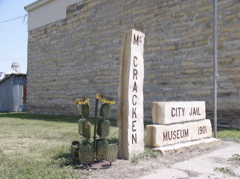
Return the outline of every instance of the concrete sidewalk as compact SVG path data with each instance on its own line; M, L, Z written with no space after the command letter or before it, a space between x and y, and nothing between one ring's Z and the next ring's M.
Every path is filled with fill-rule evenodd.
M172 164L165 168L160 168L153 173L146 176L140 178L143 179L169 179L173 178L178 179L196 178L207 179L222 179L224 178L229 179L233 179L240 178L240 161L229 161L233 154L240 154L240 144L231 142L223 142L226 144L222 147L211 152L191 159L176 163Z

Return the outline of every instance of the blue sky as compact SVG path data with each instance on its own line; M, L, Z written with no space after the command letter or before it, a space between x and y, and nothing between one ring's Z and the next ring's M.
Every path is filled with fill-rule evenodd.
M4 72L6 73L12 71L11 66L12 62L17 62L21 66L20 68L21 72L26 73L27 71L27 40L28 36L27 27L27 17L25 18L25 22L23 17L18 19L7 22L3 22L9 20L26 15L27 13L24 8L26 6L37 0L0 0L0 72Z

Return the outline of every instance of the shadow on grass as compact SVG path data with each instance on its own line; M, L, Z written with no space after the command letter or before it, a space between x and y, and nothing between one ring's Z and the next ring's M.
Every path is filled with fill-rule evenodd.
M56 115L38 114L31 114L22 112L18 113L11 112L9 113L0 113L0 118L2 117L13 118L17 118L29 120L37 120L48 121L59 122L74 123L78 123L78 121L80 118L80 116L78 115ZM117 127L117 119L113 118L109 118L111 119L108 119L113 127ZM89 117L88 120L91 124L94 124L95 122L95 118L93 117ZM152 124L152 122L146 121L144 121L144 129L146 129L146 125ZM99 117L98 119L100 119Z
M71 115L53 115L37 114L22 113L24 112L20 113L0 113L0 117L15 118L17 118L29 120L36 120L49 121L60 122L77 123L79 116Z
M74 115L54 115L38 114L20 113L0 113L0 118L6 117L9 118L17 118L29 120L37 120L48 121L59 122L74 123L78 123L78 121L80 118L80 116ZM117 119L112 118L108 119L110 120L111 126L117 127ZM89 117L88 120L91 124L94 124L95 122L95 118L93 117ZM99 117L98 119L100 119Z
M51 158L52 159L51 163L60 167L70 167L75 168L76 166L76 165L80 164L80 162L78 158L74 159L73 158L71 152L65 153L67 152L63 152L61 153L56 155ZM116 144L118 143L118 139L116 138L111 138L106 140L109 142L107 143L112 144Z
M218 127L217 130L218 132L222 131L222 132L226 131L231 132L240 132L240 129L228 128L222 128Z
M111 138L107 138L108 143L111 144L117 144L118 146L118 138L113 137Z
M58 165L60 167L73 167L73 168L78 164L80 163L79 160L73 159L71 155L71 153L63 153L63 154L52 157L52 161L51 163L55 165Z

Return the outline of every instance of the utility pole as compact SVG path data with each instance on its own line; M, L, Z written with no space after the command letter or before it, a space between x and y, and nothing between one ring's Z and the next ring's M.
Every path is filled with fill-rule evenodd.
M214 84L214 137L217 138L217 88L218 72L218 64L217 55L218 51L217 34L217 0L214 0L213 5L213 10L214 26L213 34L214 38L213 37L214 45L214 74L213 78Z

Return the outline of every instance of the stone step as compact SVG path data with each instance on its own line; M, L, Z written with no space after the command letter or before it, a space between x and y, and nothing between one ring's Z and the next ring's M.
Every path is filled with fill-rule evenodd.
M220 139L212 138L204 138L206 139L202 139L186 142L180 143L172 145L169 145L161 147L154 148L154 150L159 152L163 155L167 155L169 154L185 152L190 150L201 149L205 149L210 148L215 146L219 146L223 143L222 142Z
M203 120L193 121L174 124L162 125L147 125L146 130L147 128L147 147L159 147L172 144L194 140L211 137L212 135L212 130L211 123L209 119L205 119Z

